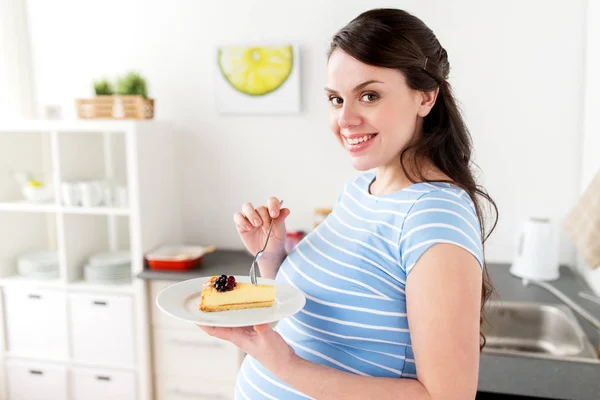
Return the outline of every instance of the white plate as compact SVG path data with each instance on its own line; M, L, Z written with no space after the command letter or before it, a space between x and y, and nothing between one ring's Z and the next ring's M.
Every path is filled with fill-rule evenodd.
M129 265L131 262L131 253L128 251L109 251L105 252L99 252L91 255L88 260L89 265L100 266L100 267L110 265L118 266L125 265Z
M295 314L304 307L306 299L301 291L290 284L270 279L258 278L258 284L270 284L275 286L275 301L272 307L216 312L204 312L199 310L200 298L202 286L210 277L202 277L176 283L163 289L157 296L156 303L159 309L175 318L188 322L206 326L231 327L249 326L275 322ZM237 282L250 282L249 276L235 276Z

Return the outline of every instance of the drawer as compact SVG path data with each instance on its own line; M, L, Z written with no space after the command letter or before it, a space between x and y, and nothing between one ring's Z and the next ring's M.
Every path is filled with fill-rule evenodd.
M136 396L136 379L134 372L118 371L103 369L94 369L90 368L74 367L71 371L71 400L135 400Z
M47 363L29 362L18 360L8 360L6 363L6 383L9 400L67 400L67 370L65 366Z
M226 385L216 385L212 382L208 381L203 381L191 378L169 377L155 376L156 400L233 400L234 396L234 383Z
M12 356L28 356L38 358L66 359L68 355L67 332L67 311L66 292L54 290L36 290L19 287L4 287L4 294L7 348Z
M229 383L234 382L241 364L242 352L232 344L209 336L197 328L197 331L183 330L154 329L154 366L156 375L173 375L183 377L193 377L202 378L212 381Z
M70 324L72 343L72 358L79 362L105 366L128 367L134 367L133 306L133 300L130 296L108 295L101 295L82 293L69 293Z
M195 324L179 320L161 311L156 304L156 298L159 292L177 281L150 281L150 286L149 290L150 296L149 300L151 307L151 320L153 325L164 328L185 329L196 331L199 330Z

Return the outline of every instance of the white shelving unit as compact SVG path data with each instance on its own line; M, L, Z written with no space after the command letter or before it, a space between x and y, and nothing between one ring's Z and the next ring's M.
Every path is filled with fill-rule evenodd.
M129 399L134 391L136 400L150 400L152 391L149 319L145 283L134 278L144 268L143 255L160 244L181 242L182 236L179 191L180 187L173 125L156 121L27 121L0 125L0 290L0 316L4 322L0 331L0 398L8 398L12 390L37 390L33 392L18 392L22 397L34 399L38 395L59 400L64 392L68 399L95 398L106 389L104 398ZM63 205L59 190L61 182L80 179L107 180L127 188L127 207L87 207ZM130 250L132 257L132 284L99 285L83 281L83 270L89 256L99 251ZM46 250L57 251L60 269L59 279L35 280L17 274L17 259L23 254ZM25 202L12 175L12 171L27 171L54 187L54 200L46 205Z

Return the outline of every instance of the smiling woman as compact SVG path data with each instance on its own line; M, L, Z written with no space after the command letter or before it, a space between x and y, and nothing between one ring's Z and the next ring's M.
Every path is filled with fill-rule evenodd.
M483 252L484 233L481 200L493 201L476 183L471 172L471 137L456 106L448 81L449 57L431 30L419 19L399 9L375 9L358 16L334 36L328 58L326 96L330 105L330 128L348 154L359 174L345 186L331 214L286 255L284 250L285 220L290 211L280 208L276 197L257 208L248 202L233 217L242 240L252 255L262 248L270 222L274 219L273 235L260 262L261 276L286 281L304 292L307 304L300 312L279 322L275 330L265 326L226 329L202 327L210 334L232 342L248 353L237 380L236 399L474 399L476 394L480 351L484 341L480 336L481 309L490 292Z

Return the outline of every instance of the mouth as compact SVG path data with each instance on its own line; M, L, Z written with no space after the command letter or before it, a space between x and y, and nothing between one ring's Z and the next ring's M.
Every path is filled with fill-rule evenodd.
M377 135L377 133L373 133L371 134L367 134L360 136L354 135L350 137L343 136L343 140L346 146L349 151L359 151L364 149L370 145L372 141Z

